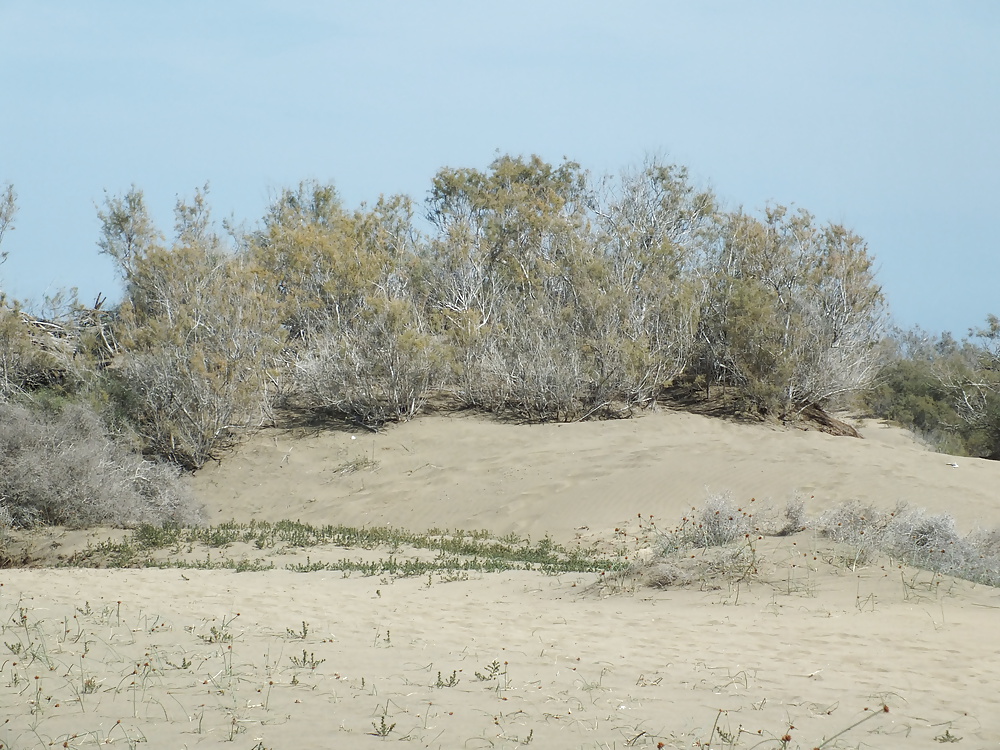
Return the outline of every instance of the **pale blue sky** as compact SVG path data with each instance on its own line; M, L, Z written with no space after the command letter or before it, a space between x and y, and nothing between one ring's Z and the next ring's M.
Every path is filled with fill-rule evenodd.
M148 0L0 0L0 183L12 182L20 196L17 228L3 242L11 258L0 269L0 288L22 299L76 285L85 301L102 291L116 299L120 288L106 259L98 256L95 203L134 184L142 188L163 231L170 233L174 200L208 181L216 215L256 222L273 191L309 178L334 182L348 205L398 191L422 200L441 166L486 166L497 152L572 158L596 173L616 171L655 153L687 166L697 182L715 189L728 207L762 208L768 201L795 203L825 220L845 223L867 238L897 322L961 334L1000 309L1000 244L996 218L1000 192L1000 2L714 2L710 1L522 2L307 2L303 0Z

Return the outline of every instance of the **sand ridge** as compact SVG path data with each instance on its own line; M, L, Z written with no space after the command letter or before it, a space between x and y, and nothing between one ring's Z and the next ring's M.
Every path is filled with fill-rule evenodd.
M640 513L673 522L712 493L729 493L738 501L754 497L780 505L798 496L811 514L855 498L887 507L901 501L936 512L951 512L962 525L1000 526L1000 464L980 459L955 459L926 450L901 430L876 422L862 423L863 440L757 424L743 424L665 409L629 420L564 424L510 425L466 415L421 418L380 431L264 430L222 464L206 466L193 480L212 520L291 519L360 525L389 524L413 529L442 528L482 529L569 541L580 526L603 532ZM368 462L376 465L348 472L350 465Z

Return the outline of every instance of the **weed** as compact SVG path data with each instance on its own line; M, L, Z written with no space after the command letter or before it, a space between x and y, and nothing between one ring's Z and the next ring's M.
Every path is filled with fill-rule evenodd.
M388 724L386 721L386 717L388 713L388 701L383 709L379 719L379 723L371 722L374 730L373 734L383 738L388 737L391 732L395 729L397 723Z
M289 657L294 667L307 668L314 670L318 666L326 661L325 659L316 659L314 654L303 649L301 658L294 656Z
M495 660L485 668L485 674L478 671L474 673L476 678L481 681L487 681L495 679L501 674L501 663L497 660Z
M436 687L440 688L456 686L461 680L457 677L457 670L453 670L452 674L447 679L443 679L441 671L437 673Z
M209 633L200 635L199 638L207 643L217 644L222 643L229 643L233 641L234 637L230 629L231 625L240 614L236 612L236 615L229 618L223 617L220 626L212 625L209 629Z
M474 672L476 679L482 682L492 682L496 683L491 687L499 695L505 690L510 689L510 683L508 671L509 664L505 661L502 666L498 660L495 660L485 668L485 674L478 671Z
M951 733L949 728L943 733L934 737L935 741L942 743L955 743L961 741L962 737L957 736Z

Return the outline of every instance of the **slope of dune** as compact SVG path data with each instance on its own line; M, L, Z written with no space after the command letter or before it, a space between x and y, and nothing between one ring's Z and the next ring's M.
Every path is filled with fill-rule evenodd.
M172 569L6 569L0 576L0 748L99 747L373 748L399 739L426 748L820 747L923 748L961 739L963 747L995 747L1000 740L994 646L1000 591L883 561L858 566L809 530L758 542L752 573L657 590L627 578L604 584L596 573L461 573L402 578L284 570L282 556L265 549L278 567L260 572ZM859 424L863 441L661 410L633 420L560 425L505 425L464 415L427 417L377 433L298 429L262 431L219 464L207 467L190 480L212 521L301 519L315 523L482 529L564 541L630 540L614 529L636 529L638 513L669 525L712 492L777 504L799 495L811 516L853 498L888 507L899 501L954 515L963 528L1000 525L1000 464L929 453L900 430L875 423ZM282 554L336 556L354 552L315 549Z
M740 423L664 409L629 420L564 424L510 425L466 415L425 417L378 432L331 430L264 430L223 463L206 467L193 480L197 492L206 504L210 520L301 519L316 523L389 524L413 529L440 528L486 529L499 534L511 532L568 541L581 526L599 534L640 513L673 522L711 494L729 493L739 502L752 497L781 505L796 496L804 500L809 514L854 498L888 507L902 501L934 512L951 512L963 526L1000 525L1000 463L977 459L957 459L925 450L903 430L875 422L861 424L862 439L835 437L819 432Z

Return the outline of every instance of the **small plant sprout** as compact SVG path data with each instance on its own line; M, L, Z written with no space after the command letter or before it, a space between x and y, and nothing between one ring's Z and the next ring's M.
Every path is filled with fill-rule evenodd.
M219 626L213 625L209 628L209 633L198 636L206 642L215 644L232 642L234 638L233 634L230 629L231 624L241 615L237 612L234 616L227 618L224 616Z
M389 703L387 700L385 707L381 708L381 712L378 723L372 721L373 731L374 729L373 735L385 738L395 729L396 723L394 722L390 724L386 722L386 716L388 715Z
M495 679L499 676L502 670L499 660L495 660L484 668L485 674L478 671L474 673L477 679L481 681L487 681Z
M290 659L293 665L298 668L308 668L314 671L318 666L326 661L325 659L316 659L315 654L307 651L303 649L301 657L291 656Z
M457 670L453 670L450 676L446 679L442 677L442 673L439 671L437 675L436 687L440 688L456 686L461 680L457 677Z

